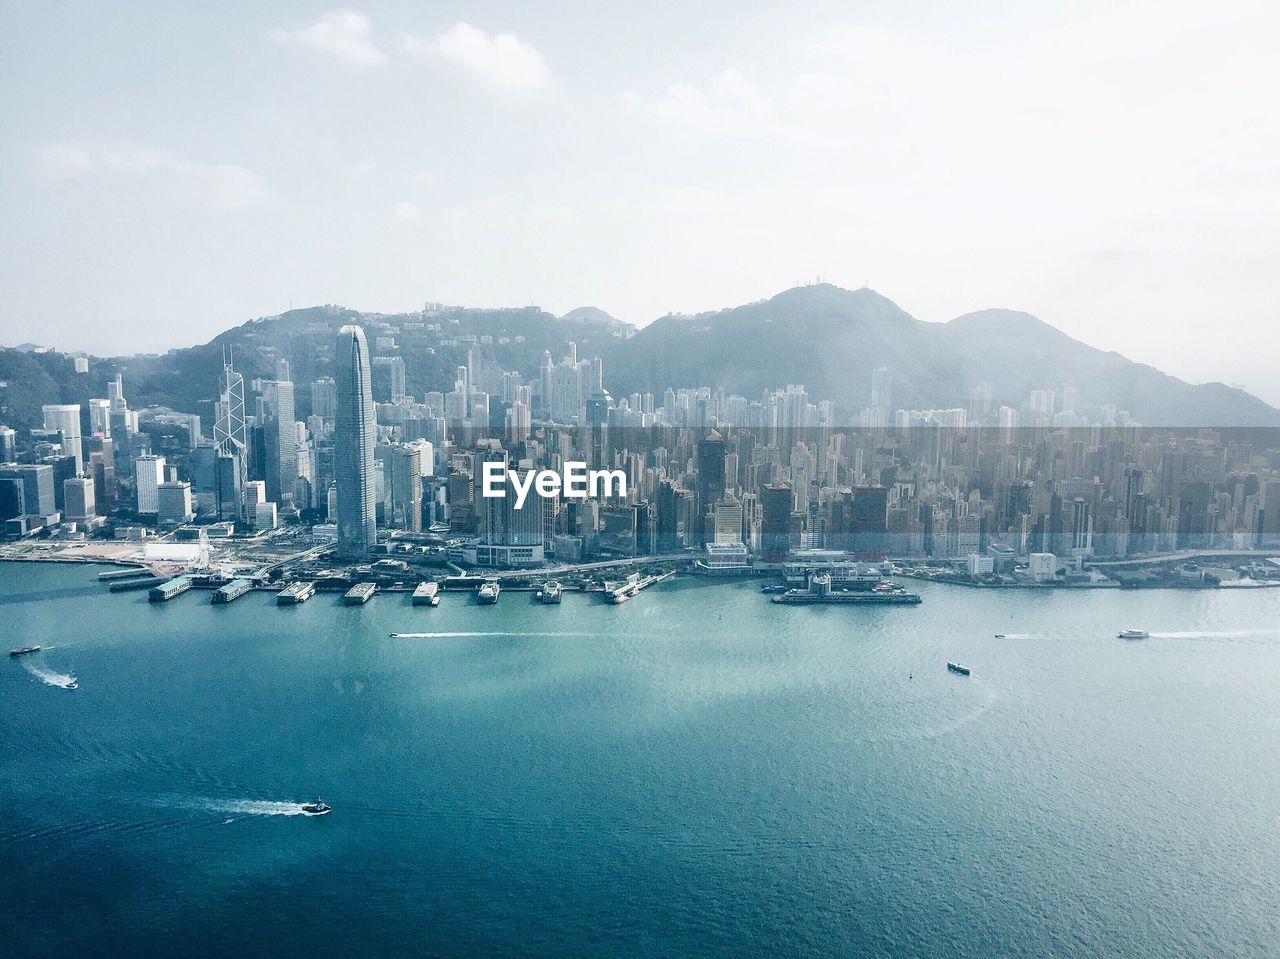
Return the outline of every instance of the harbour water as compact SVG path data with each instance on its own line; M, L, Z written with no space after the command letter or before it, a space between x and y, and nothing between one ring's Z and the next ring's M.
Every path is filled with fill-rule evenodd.
M93 567L0 564L0 616L9 645L43 644L42 653L5 660L0 669L0 937L5 956L374 954L1087 956L1276 955L1280 931L1280 591L1000 592L915 584L919 607L779 606L748 584L673 579L618 607L572 592L556 607L507 590L496 607L450 592L437 608L412 607L410 596L383 593L357 608L330 592L285 608L264 592L212 607L204 591L149 605L145 592L106 593ZM303 816L299 804L320 796L334 808L326 817ZM1150 640L1117 640L1124 625L1149 629ZM947 671L948 659L971 667L970 677Z

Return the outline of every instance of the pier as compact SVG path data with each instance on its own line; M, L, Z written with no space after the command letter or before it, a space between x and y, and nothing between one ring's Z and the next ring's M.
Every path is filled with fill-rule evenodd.
M360 583L353 586L344 594L343 603L348 606L361 605L365 604L378 591L378 586L373 583Z
M251 579L236 579L231 582L215 590L211 598L211 604L227 604L232 602L253 589L255 584Z
M193 584L191 576L179 576L151 588L148 598L151 603L166 602L191 589Z
M440 601L438 584L432 582L422 582L415 589L412 595L412 606L438 606Z
M641 577L637 574L632 574L622 585L615 587L606 587L605 593L608 602L615 605L619 605L638 595L640 591L651 586L664 581L675 575L676 571L672 570L664 573Z
M277 605L294 605L304 602L313 596L316 591L314 582L299 581L287 585L277 596Z

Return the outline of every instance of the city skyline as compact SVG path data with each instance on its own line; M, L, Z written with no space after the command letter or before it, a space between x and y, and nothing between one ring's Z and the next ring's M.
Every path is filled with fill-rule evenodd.
M1274 403L1272 325L1275 174L1264 162L1280 136L1262 93L1275 85L1276 12L1264 3L1158 4L1143 2L1009 10L931 6L909 12L869 5L700 5L677 20L660 11L530 11L505 3L482 11L376 2L340 12L318 5L228 6L197 23L182 6L147 11L143 30L88 4L50 4L16 10L10 35L23 38L0 67L6 85L0 202L9 213L0 229L0 340L21 343L33 328L57 348L104 350L78 332L92 318L91 338L122 330L140 351L195 343L246 317L324 301L389 312L428 298L481 306L540 302L556 313L593 303L633 323L750 301L812 276L891 291L913 313L932 323L991 305L1025 309L1078 338L1194 380L1242 383ZM82 83L87 68L110 82ZM150 80L163 70L165 94Z

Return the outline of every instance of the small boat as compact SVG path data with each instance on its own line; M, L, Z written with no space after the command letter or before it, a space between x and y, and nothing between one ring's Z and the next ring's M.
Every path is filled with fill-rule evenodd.
M43 648L39 645L35 645L11 650L9 656L15 657L38 652Z
M65 684L62 688L66 689L73 690L78 688L78 681L73 680Z
M958 663L948 661L947 666L949 671L965 676L969 676L971 673L971 669Z
M1000 633L996 633L995 636L996 639L1003 639L1007 638L1006 634Z
M319 799L314 802L304 803L301 808L305 814L317 816L327 814L331 811L332 807Z
M1118 638L1127 639L1142 639L1149 638L1149 634L1146 630L1131 628L1124 628L1118 634Z

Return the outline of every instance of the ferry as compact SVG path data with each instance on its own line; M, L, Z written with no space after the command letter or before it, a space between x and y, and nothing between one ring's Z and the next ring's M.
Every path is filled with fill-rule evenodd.
M1144 639L1149 638L1150 634L1146 630L1131 628L1124 628L1118 634L1118 638L1127 639Z
M477 602L482 605L497 604L500 592L500 585L495 581L490 581L483 584L479 589L477 595Z
M343 601L344 605L352 606L355 605L362 605L368 601L374 594L377 590L377 585L373 583L360 583L353 586L344 594Z
M971 675L971 669L958 663L949 661L946 668L950 671L960 675L967 676Z
M301 808L305 814L309 815L318 816L327 814L333 810L331 806L318 799L314 802L304 803Z
M417 606L425 605L432 607L438 606L440 602L439 587L435 582L422 582L415 589L412 595L412 605Z
M538 601L543 604L560 604L562 599L562 586L557 582L552 581L544 584L537 594Z
M16 657L41 651L42 647L39 645L35 645L11 650L9 655L12 657Z

